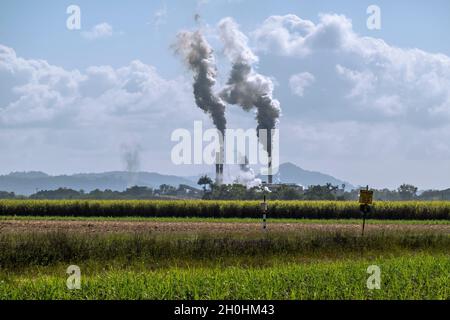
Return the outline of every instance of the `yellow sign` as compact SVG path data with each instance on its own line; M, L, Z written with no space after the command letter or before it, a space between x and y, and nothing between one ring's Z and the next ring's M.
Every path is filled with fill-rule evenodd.
M368 205L372 204L373 198L373 191L365 190L360 190L359 201L359 203Z
M260 205L261 210L265 212L268 210L268 204L265 202L261 202Z

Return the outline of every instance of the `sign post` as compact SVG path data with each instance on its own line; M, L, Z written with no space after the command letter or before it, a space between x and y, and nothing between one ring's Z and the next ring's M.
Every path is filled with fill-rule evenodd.
M360 210L361 211L363 215L362 236L364 236L365 224L366 215L371 212L371 206L373 202L373 191L369 190L369 186L367 186L366 189L361 189L360 192L359 196Z
M264 231L268 230L267 229L267 225L266 220L267 216L268 206L266 201L266 197L264 194L264 200L265 201L261 202L260 206L263 213L263 219L262 226Z

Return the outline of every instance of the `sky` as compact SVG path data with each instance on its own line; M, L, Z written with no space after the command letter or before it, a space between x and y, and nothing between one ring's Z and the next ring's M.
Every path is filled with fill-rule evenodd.
M178 128L193 129L194 121L200 121L212 128L211 118L196 107L192 90L192 74L173 50L179 31L199 29L214 49L217 66L216 91L225 85L230 71L230 64L220 38L218 24L223 18L232 17L248 41L248 45L258 59L253 68L273 82L273 96L280 102L281 114L279 121L281 162L292 162L305 169L327 173L356 185L395 188L403 183L412 183L421 189L450 188L450 2L444 0L424 1L280 1L226 0L168 1L43 1L3 0L0 5L0 175L15 171L42 171L52 174L67 174L83 172L100 172L125 169L124 156L130 148L139 150L140 170L189 176L205 171L205 166L175 165L171 160L171 133ZM227 105L226 114L229 128L255 128L254 115L234 105ZM69 5L78 5L81 13L81 30L69 30L66 24ZM369 29L367 7L374 4L380 8L380 29Z

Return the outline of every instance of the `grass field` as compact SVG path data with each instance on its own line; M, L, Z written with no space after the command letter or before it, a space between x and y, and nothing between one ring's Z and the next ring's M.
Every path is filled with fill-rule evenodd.
M183 268L171 267L166 269L150 270L144 266L136 266L125 268L113 268L108 270L88 273L82 277L82 290L67 290L66 283L65 267L53 268L51 273L38 275L32 274L4 276L0 286L0 299L450 299L449 281L450 259L445 255L436 255L418 254L418 255L381 259L325 261L273 265L269 267L245 267L239 266ZM374 264L381 266L381 289L370 290L366 288L367 267Z
M0 216L61 216L84 217L188 217L213 218L255 218L261 216L259 201L219 201L189 200L127 200L107 201L85 200L0 200ZM288 218L321 219L356 219L361 217L358 203L353 201L271 201L268 213L272 219ZM373 210L370 214L370 218L384 220L450 220L450 201L411 201L409 202L378 202L373 206Z
M450 223L449 219L373 219L367 221L365 236L361 236L361 220L349 218L339 219L303 219L287 218L269 219L268 229L263 232L259 218L179 217L155 217L112 214L108 216L74 215L47 215L45 210L39 215L0 215L0 299L450 299ZM81 290L68 290L66 268L71 265L78 265L81 271ZM381 288L370 290L366 283L370 275L366 270L373 264L381 269ZM39 203L38 209L45 203L53 209L54 202ZM405 206L411 210L415 206L411 203ZM15 203L15 211L21 203ZM442 212L430 216L441 216ZM422 216L425 209L420 207Z
M169 222L190 223L194 222L217 223L260 223L263 218L213 218L191 217L135 217L131 216L115 217L103 217L63 216L0 216L0 221L119 221L142 222ZM295 218L281 218L271 219L270 216L267 220L270 224L275 223L296 223L313 224L317 223L324 224L362 224L362 217L359 219L317 219ZM373 219L370 217L366 217L369 224L408 224L431 225L450 225L450 220L405 220Z

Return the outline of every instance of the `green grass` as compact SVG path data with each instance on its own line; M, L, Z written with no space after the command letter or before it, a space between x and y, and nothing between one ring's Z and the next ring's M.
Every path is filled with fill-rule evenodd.
M300 233L199 234L172 233L168 234L95 234L48 233L0 234L0 299L449 299L450 236L443 234L418 234L406 232L380 232L362 237L340 232L320 231ZM66 288L66 270L69 265L79 265L82 275L82 289L73 291ZM378 265L381 269L381 290L367 290L366 281L369 276L366 271L369 265Z
M450 234L405 230L399 231L381 230L361 236L348 232L326 230L294 232L200 233L173 232L167 233L140 233L94 234L62 232L32 233L0 233L0 299L392 299L450 299ZM12 204L15 211L27 205L36 214L28 216L21 210L19 216L0 215L0 220L146 221L169 222L260 222L260 218L247 218L239 206L248 206L251 213L255 204L241 203L229 204L219 203L205 204L202 210L213 209L223 213L216 216L196 215L192 208L187 211L195 217L170 216L167 203L157 202L164 207L158 212L167 216L127 215L130 204L138 206L137 212L146 212L148 203L120 203L110 212L115 203L82 203L70 202L66 214L57 214L57 208L64 208L64 203L43 202L34 207L31 203ZM284 208L278 219L269 219L269 223L329 223L360 224L362 220L352 218L336 203L317 204L318 215L330 217L337 214L341 219L306 219L290 218L295 210L315 210L313 204L296 203ZM418 219L402 220L381 218L370 220L369 224L449 224L450 220L438 218L445 210L432 207L429 214L423 206L416 211L409 202L406 206ZM82 274L82 290L70 290L66 289L67 267L74 264L80 266ZM369 265L378 265L381 269L381 290L368 290L365 284L369 275L366 271ZM72 216L71 213L81 210L83 205L92 206L84 216ZM232 207L238 211L237 217L224 218L225 212L231 212ZM99 216L90 214L99 211L104 213ZM423 217L432 217L438 220L427 220ZM432 210L442 210L438 214ZM326 210L332 210L329 216Z
M111 200L107 201L87 200L0 200L0 216L61 216L84 217L188 217L215 218L260 218L261 212L258 201L215 201L193 200ZM270 201L268 213L272 219L289 219L294 218L317 219L355 219L362 218L358 203L354 201ZM389 220L450 220L450 201L411 201L409 202L376 202L370 215L372 219Z
M146 233L132 234L76 234L57 232L46 233L0 234L0 269L17 271L38 266L51 266L61 263L74 263L79 264L86 261L124 265L137 261L155 262L154 267L166 268L174 265L197 266L205 265L209 267L217 265L244 265L255 266L269 265L277 261L294 262L318 259L337 260L347 258L357 258L366 256L390 256L416 252L445 253L450 247L450 236L446 234L417 233L405 232L401 233L385 231L367 235L363 237L349 233L325 231L308 232L249 233L205 234L175 232L167 234Z
M320 262L305 264L280 264L263 268L254 267L248 268L235 267L197 268L176 268L148 270L138 268L134 270L124 269L114 269L85 275L82 268L81 290L67 290L65 268L61 267L56 273L50 274L3 276L0 281L0 299L219 299L394 299L450 299L449 273L450 267L450 259L448 255L435 255L419 254L386 259L360 260L350 260L330 262ZM381 269L381 290L368 290L365 284L369 275L366 271L369 265L378 265Z
M68 216L0 216L0 221L78 221L118 221L141 222L184 222L182 223L197 222L226 223L261 223L261 218L213 218L191 217L134 217L130 216L118 217L84 217L80 216L76 217ZM303 219L299 218L295 219L284 218L272 219L269 216L267 220L270 223L291 223L320 224L361 224L363 219ZM371 219L369 216L366 221L371 224L409 224L432 225L450 225L450 220L387 220Z

